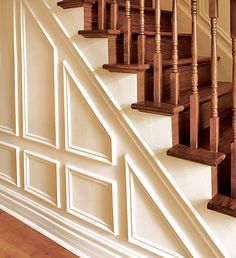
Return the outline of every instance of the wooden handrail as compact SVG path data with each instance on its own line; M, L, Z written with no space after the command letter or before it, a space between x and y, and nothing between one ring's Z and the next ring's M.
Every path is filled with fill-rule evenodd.
M231 4L230 8L231 16L231 28L232 48L233 61L232 72L232 77L233 105L233 114L232 121L233 133L232 138L233 136L231 147L231 196L232 198L236 198L236 23L235 19L236 7L236 0L231 0L230 4Z
M191 4L192 26L192 41L191 45L192 57L192 80L191 78L192 86L192 93L190 97L190 144L191 148L196 148L198 147L198 143L199 121L199 104L198 83L198 61L197 34L197 17L198 1L196 0L191 0Z
M124 62L125 64L129 64L131 63L131 59L132 43L132 26L131 19L130 4L130 0L126 0L125 2L125 6L126 24L126 30L124 36Z
M155 45L154 64L154 95L153 97L155 102L160 103L162 102L163 88L163 76L162 61L161 42L161 11L160 0L155 0Z
M145 32L145 0L140 0L140 29L138 37L138 64L145 64L145 59L146 55L145 50L146 37Z
M178 35L177 16L177 0L173 0L172 3L172 69L170 77L170 100L171 104L175 104L175 105L179 104L179 79L178 60Z

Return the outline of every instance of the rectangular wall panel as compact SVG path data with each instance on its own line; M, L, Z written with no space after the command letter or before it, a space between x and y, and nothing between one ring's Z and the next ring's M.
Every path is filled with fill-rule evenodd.
M17 95L16 84L17 78L15 78L15 59L14 40L15 30L13 0L0 0L0 56L0 93L0 131L12 134L17 134L17 129L16 122L17 124L16 99Z
M2 142L0 142L0 179L4 180L4 181L12 184L19 187L20 186L19 171L19 151L18 147Z

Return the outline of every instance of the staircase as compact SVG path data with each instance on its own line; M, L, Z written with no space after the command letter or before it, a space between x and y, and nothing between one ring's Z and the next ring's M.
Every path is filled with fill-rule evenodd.
M232 123L232 82L217 81L217 62L221 58L217 56L216 45L218 9L218 2L213 0L209 1L210 5L209 16L211 20L212 45L211 56L198 56L197 39L197 1L191 0L192 28L192 34L177 33L177 1L173 1L172 12L160 10L160 1L156 0L154 9L151 1L132 1L78 0L65 0L57 3L64 9L78 7L84 7L84 29L77 32L86 38L108 38L109 64L103 64L103 68L111 72L137 74L137 102L132 104L132 108L138 111L148 113L166 115L171 117L172 125L172 139L173 147L167 151L167 155L211 166L212 174L212 200L208 203L208 208L236 217L235 172L235 143L231 144L233 132ZM236 27L232 19L231 24L232 38L236 37L235 33ZM231 5L232 17L236 1L232 1Z

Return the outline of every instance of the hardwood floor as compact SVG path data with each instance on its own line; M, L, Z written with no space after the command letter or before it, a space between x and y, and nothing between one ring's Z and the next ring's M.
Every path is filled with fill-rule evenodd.
M19 221L1 210L0 211L0 257L3 258L76 258L77 256L71 253L51 240L31 228L25 224Z

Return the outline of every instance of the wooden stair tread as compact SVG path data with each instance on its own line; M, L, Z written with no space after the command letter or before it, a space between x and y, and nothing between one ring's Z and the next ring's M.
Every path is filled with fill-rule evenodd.
M137 73L139 71L144 71L150 68L150 65L148 64L105 64L104 63L103 68L109 70L111 72L131 73Z
M134 103L130 106L134 109L136 109L140 111L141 112L152 113L168 115L173 115L180 112L184 110L184 107L181 105L176 105L165 103L158 103L146 101L142 101L144 102L140 102Z
M231 198L224 195L218 194L216 194L210 201L207 206L207 208L230 216L236 217L236 199Z
M81 30L77 32L79 33L78 34L85 37L86 38L106 38L110 35L120 35L120 30Z
M199 86L199 99L200 103L203 103L211 100L211 94L212 92L211 85L201 85L203 86ZM219 97L232 92L232 83L230 82L218 82L218 97ZM180 103L182 106L183 104L185 108L188 108L190 103L189 100L191 93L191 89L186 89L188 90L181 91L180 94Z
M133 64L105 64L104 63L103 68L108 70L111 72L131 73L135 73L139 71L140 71L140 66L144 66L143 65ZM179 60L179 65L191 65L192 61L192 59L190 58L182 58L180 59ZM199 57L198 59L198 63L209 62L212 60L208 57ZM163 60L163 67L168 67L172 66L172 60ZM152 67L153 67L153 63L149 63L144 65L149 68Z
M84 6L82 5L84 4L94 4L99 1L96 0L70 0L66 1L61 1L56 4L64 9L80 7ZM140 6L135 4L131 4L130 7L131 11L134 10L140 11ZM145 6L145 12L151 12L155 14L155 9L152 7ZM119 8L124 9L125 9L125 3L124 3L117 1ZM172 12L168 10L161 10L162 13L168 14L172 14ZM108 0L105 2L109 5L112 4L112 0Z
M212 152L208 150L200 148L194 149L193 149L188 146L182 144L178 144L173 147L167 151L167 155L195 162L211 166L216 166L220 164L225 158L227 156L223 153L219 152Z

